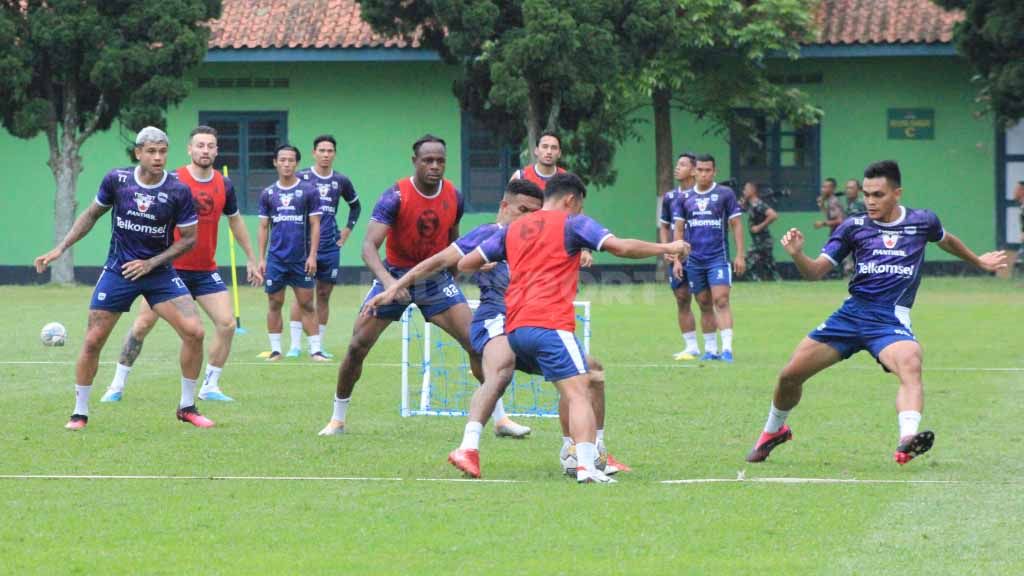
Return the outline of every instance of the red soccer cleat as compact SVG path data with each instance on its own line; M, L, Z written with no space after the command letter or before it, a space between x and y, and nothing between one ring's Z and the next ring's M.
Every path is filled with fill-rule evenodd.
M614 458L611 454L607 454L607 458L604 471L608 475L619 472L631 472L631 467L628 466Z
M788 425L784 425L775 433L762 432L754 447L746 457L746 461L752 463L761 462L767 459L771 451L776 447L792 439L792 433L791 429Z
M183 422L187 422L199 428L209 428L214 426L214 422L211 420L200 414L194 405L182 408L179 408L176 413L177 419Z
M914 435L902 437L893 458L898 464L903 465L909 462L916 457L930 450L934 442L934 433L931 431L923 431Z
M472 449L456 449L448 454L448 462L466 474L474 478L481 478L481 473L479 459L479 451Z
M65 429L73 431L83 430L86 426L88 421L88 416L81 415L77 414L73 414L65 425Z

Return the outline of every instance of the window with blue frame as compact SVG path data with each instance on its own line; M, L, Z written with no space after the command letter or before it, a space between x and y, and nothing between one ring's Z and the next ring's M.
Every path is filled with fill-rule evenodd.
M753 113L745 113L748 124L734 126L730 131L732 177L738 189L747 181L757 182L762 189L762 193L777 210L802 211L814 211L818 209L816 201L820 188L820 129L818 125L800 127L786 121L773 121Z
M519 167L519 152L500 138L491 130L476 120L467 112L462 112L462 151L461 155L462 169L461 191L464 196L466 212L492 212L498 209L507 184L512 175Z
M218 156L214 166L220 171L226 166L235 188L240 210L243 214L256 214L258 210L258 201L261 191L276 181L277 175L273 165L273 154L276 147L287 142L287 112L281 111L255 112L210 111L199 113L199 123L211 126L218 131Z

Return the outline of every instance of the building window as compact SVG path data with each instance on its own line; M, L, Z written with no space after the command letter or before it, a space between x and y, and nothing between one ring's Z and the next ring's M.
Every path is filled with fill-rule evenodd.
M997 227L999 234L1000 245L1019 248L1021 244L1022 228L1024 224L1021 213L1022 208L1014 199L1014 190L1019 182L1024 182L1024 120L997 132L997 172L996 176L997 186L996 191Z
M820 133L819 126L798 127L788 122L773 122L762 116L746 114L750 126L734 126L730 132L732 176L739 188L747 181L757 182L765 193L764 187L769 187L774 194L770 200L777 210L802 211L817 211L816 201L820 186Z
M234 185L241 212L245 214L256 214L258 210L258 199L262 190L276 181L277 175L273 163L273 157L276 147L287 142L287 112L199 112L199 123L211 126L218 131L218 155L215 168L222 171L225 165Z
M508 182L512 175L519 167L518 153L489 129L476 120L467 112L462 112L462 174L461 191L464 196L466 212L492 212L498 209Z

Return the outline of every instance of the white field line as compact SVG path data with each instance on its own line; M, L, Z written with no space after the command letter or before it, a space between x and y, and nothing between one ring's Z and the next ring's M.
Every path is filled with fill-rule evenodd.
M731 478L681 479L660 481L661 484L701 484L724 483L760 483L783 484L937 484L941 485L956 484L977 484L989 482L970 482L958 480L911 480L889 479L862 479L840 478L792 478L780 477L774 478L768 477L766 478Z
M261 366L273 368L321 368L325 367L336 368L337 362L324 363L304 362L277 362L228 360L230 365ZM924 372L1004 372L1009 373L1024 372L1024 367L929 367L925 366ZM699 363L680 363L671 364L651 363L606 363L608 367L639 369L645 368L658 369L691 369L700 368ZM40 361L18 360L0 360L0 365L74 365L76 361ZM876 371L880 369L875 366L840 366L831 369L867 371ZM364 366L375 367L401 367L401 363L373 363L367 362ZM739 366L760 369L778 369L782 364L767 366L749 365L739 364ZM153 364L178 364L173 359L145 362ZM114 361L99 362L104 365L115 365ZM729 369L725 366L716 366L716 368Z

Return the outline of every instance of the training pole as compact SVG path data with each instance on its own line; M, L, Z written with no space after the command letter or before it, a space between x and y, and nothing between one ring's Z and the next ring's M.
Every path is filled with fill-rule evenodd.
M242 326L240 318L240 309L238 291L238 284L236 264L235 237L229 225L228 229L229 243L230 263L232 286L233 308L236 321L236 334L245 334L246 330ZM223 176L228 177L228 167L224 164L223 171Z

